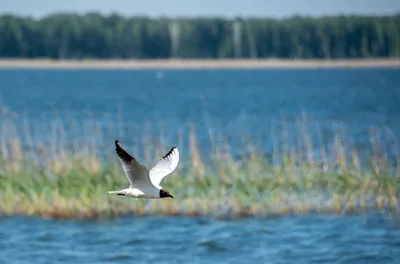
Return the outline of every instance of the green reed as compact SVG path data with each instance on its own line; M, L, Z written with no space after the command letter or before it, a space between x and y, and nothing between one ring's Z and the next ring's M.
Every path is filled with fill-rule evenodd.
M126 214L207 215L218 217L238 217L275 214L317 212L324 213L341 213L375 209L394 211L398 209L400 184L400 156L395 153L400 149L396 141L392 145L393 153L383 153L378 136L371 131L371 150L367 165L361 167L361 159L357 150L349 143L344 143L342 134L337 129L329 149L319 147L319 159L315 158L316 142L311 137L306 123L316 124L306 116L299 119L295 137L290 137L284 121L281 130L272 129L270 136L275 148L272 157L266 157L256 148L257 144L247 144L242 151L249 154L244 158L236 158L229 154L229 144L221 137L209 135L214 149L205 157L201 156L194 126L188 135L182 135L179 141L188 140L189 150L180 150L190 154L182 157L178 169L161 183L174 195L175 199L153 200L141 200L109 195L107 191L126 187L128 183L120 164L114 153L113 141L108 143L109 149L100 148L100 142L89 139L95 134L101 138L100 131L90 125L97 123L92 120L84 127L75 126L77 130L87 130L87 140L68 148L67 143L74 139L50 120L51 136L43 143L34 140L34 131L41 133L40 126L32 128L24 121L22 127L7 110L3 110L0 134L0 211L5 214L20 214L59 218L88 218L107 217ZM170 148L163 143L165 137L161 134L156 137L147 136L134 145L125 145L134 153L144 150L145 164L150 167ZM25 139L31 147L30 151L25 150L22 143ZM106 153L106 159L101 158L100 152ZM395 157L396 161L392 163L388 157ZM70 119L64 122L74 122Z

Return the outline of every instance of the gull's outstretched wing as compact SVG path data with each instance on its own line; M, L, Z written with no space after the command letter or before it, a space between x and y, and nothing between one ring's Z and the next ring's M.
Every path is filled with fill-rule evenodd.
M150 171L150 179L152 183L156 186L160 186L159 185L163 178L164 178L170 174L177 168L179 161L179 152L177 148L176 147L172 147L169 152L160 159L157 163Z
M133 186L143 184L151 184L150 180L149 179L149 171L145 166L140 163L124 148L120 145L118 140L115 140L116 153L122 164L123 169L132 187Z

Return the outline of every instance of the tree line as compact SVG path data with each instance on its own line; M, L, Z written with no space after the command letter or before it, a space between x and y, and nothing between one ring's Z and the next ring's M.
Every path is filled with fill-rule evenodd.
M304 17L293 17L285 19L268 19L250 18L246 19L200 18L162 18L152 19L144 17L125 17L117 14L105 15L90 13L82 15L62 13L58 13L39 19L10 15L0 15L0 58L11 58L100 59L112 58L125 59L130 58L145 59L160 58L315 58L319 59L342 58L400 57L400 13L390 16L336 16L316 18Z

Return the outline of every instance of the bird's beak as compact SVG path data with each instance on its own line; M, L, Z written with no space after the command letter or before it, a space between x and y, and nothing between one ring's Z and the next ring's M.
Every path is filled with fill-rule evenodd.
M171 194L167 194L167 198L168 197L174 198Z

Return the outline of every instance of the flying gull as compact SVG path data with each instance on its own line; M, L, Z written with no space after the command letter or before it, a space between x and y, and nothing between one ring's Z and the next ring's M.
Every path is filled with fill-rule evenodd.
M172 147L168 153L163 156L151 170L147 168L139 162L124 148L120 145L118 140L115 140L116 152L122 164L123 169L130 183L129 188L116 191L108 191L109 194L114 194L136 198L152 198L159 199L169 197L174 198L168 191L159 185L162 180L177 168L179 161L179 152L176 147Z

